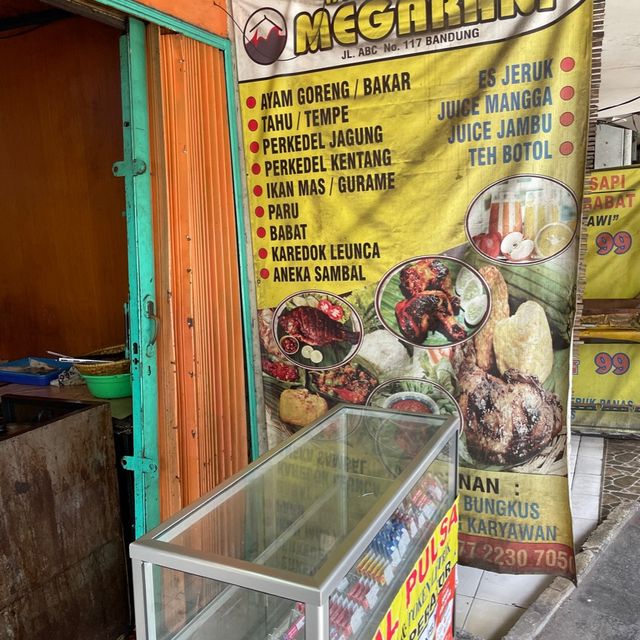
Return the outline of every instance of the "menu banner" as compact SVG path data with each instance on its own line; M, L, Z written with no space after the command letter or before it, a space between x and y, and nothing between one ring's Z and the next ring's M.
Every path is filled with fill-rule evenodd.
M550 476L545 483L538 482L536 476L525 474L497 474L478 470L463 472L460 479L460 528L465 532L460 541L460 554L475 566L492 570L495 565L501 565L516 573L552 573L571 578L575 575L575 562L571 529L557 525L556 503L570 500L568 485L562 476ZM479 487L483 488L483 493L478 492Z
M268 446L320 417L339 401L400 411L460 416L463 426L460 444L462 473L486 472L501 480L500 500L534 502L537 495L566 484L570 350L576 283L579 209L582 201L590 99L593 0L513 0L441 2L395 0L272 2L267 7L250 0L234 2L240 101L255 274ZM532 513L514 512L515 529L473 528L462 504L460 537L483 536L505 552L514 542L529 543L527 525L538 525ZM537 545L571 545L571 515L566 490L544 506L544 526L557 528ZM566 562L510 564L503 553L494 553L481 566L504 572L542 571L567 575ZM466 489L481 498L486 492L482 480ZM461 562L478 563L477 555L463 551Z
M637 431L640 412L640 344L634 343L607 342L599 343L579 344L573 359L572 410L572 421L575 425L620 431Z
M640 258L640 177L640 171L636 168L619 168L595 171L590 176L588 190L584 202L584 206L587 247L585 258L586 272L586 282L584 294L585 299L628 299L640 296L640 272L635 266Z

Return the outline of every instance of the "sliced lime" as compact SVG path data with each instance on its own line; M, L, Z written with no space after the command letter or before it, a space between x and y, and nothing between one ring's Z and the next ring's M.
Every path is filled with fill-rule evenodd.
M463 308L465 307L465 302L469 301L483 294L484 292L483 285L478 277L474 276L473 279L468 279L464 286L460 291L459 294Z
M310 355L310 359L312 363L316 364L320 363L323 359L323 353L318 350L313 350Z
M314 351L313 347L309 345L306 345L302 347L301 352L302 357L307 358L305 359L310 359Z
M488 301L487 295L483 293L467 301L463 307L464 311L464 318L466 323L471 326L475 326L481 321L485 314L487 309Z
M535 246L537 253L540 257L549 257L556 254L569 244L573 236L573 230L565 224L561 223L550 223L541 229L538 233L535 239Z
M469 282L479 281L479 277L466 267L462 267L459 272L456 278L455 285L455 289L457 294L461 296L463 291Z

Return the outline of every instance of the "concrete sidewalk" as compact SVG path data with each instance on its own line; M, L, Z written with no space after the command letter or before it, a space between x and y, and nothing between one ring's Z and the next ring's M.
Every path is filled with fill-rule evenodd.
M581 552L577 555L578 587L565 578L556 578L520 618L503 640L640 640L640 503L625 503L614 509L606 520L595 529L584 544ZM464 632L456 633L457 640L483 640Z

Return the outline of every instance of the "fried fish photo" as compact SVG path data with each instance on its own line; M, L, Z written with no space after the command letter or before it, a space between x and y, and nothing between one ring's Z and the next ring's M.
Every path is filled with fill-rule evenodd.
M272 331L282 356L298 366L312 370L322 370L340 366L350 360L359 349L363 339L363 329L362 322L355 308L342 297L323 291L310 290L297 293L285 299L274 312L272 320Z

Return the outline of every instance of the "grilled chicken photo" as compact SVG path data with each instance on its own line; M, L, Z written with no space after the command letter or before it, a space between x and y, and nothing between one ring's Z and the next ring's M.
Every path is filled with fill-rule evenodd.
M490 464L511 465L526 461L544 449L561 430L563 425L562 407L556 395L545 390L535 376L527 376L513 369L504 372L502 377L493 376L476 365L474 350L470 349L460 368L458 375L460 394L458 400L465 423L464 431L467 449L474 460Z
M344 326L316 308L308 306L300 306L282 313L278 321L281 328L288 334L309 345L319 347L338 342L347 342L354 345L359 343L360 333L348 330Z
M400 273L400 288L405 298L409 298L424 291L437 289L445 291L448 295L453 295L453 288L448 267L440 260L433 258L427 258L419 261L414 264L403 269Z
M445 292L437 290L422 291L407 300L398 302L395 308L396 317L400 330L405 336L413 341L420 343L426 339L428 331L440 331L454 341L462 341L466 336L466 331L456 320L451 300Z
M465 328L457 321L455 316L460 310L460 301L454 293L449 270L444 262L435 258L425 258L401 270L399 277L399 288L406 299L396 303L395 314L401 333L413 342L419 344L424 342L429 332L439 331L451 340L458 343L468 337Z

